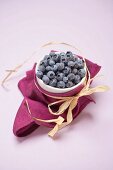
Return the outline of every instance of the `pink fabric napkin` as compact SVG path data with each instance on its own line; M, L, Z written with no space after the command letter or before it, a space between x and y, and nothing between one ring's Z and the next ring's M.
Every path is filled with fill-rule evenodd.
M52 93L46 91L41 88L37 82L38 89L36 86L34 82L34 78L36 80L35 70L36 64L34 64L34 66L32 70L26 72L26 77L19 81L18 86L24 98L19 108L16 116L15 119L13 127L13 131L16 136L21 137L25 136L29 134L39 127L40 125L49 127L51 128L55 126L55 124L53 123L47 123L34 120L32 118L27 109L25 100L27 99L31 111L33 116L37 117L39 119L45 119L45 120L57 118L58 116L53 115L49 113L48 107L47 107L49 103L54 101L57 100L46 96L45 94L48 94L54 96L70 96L74 95L80 91L83 87L84 86L79 86L78 88L68 92L60 94ZM93 101L91 97L89 96L84 96L80 98L77 105L73 111L73 119L75 119L78 114L91 102ZM86 64L89 70L92 79L97 73L98 73L101 67L98 65L86 59ZM66 120L66 112L62 114L62 118L63 116ZM57 109L59 108L54 108Z

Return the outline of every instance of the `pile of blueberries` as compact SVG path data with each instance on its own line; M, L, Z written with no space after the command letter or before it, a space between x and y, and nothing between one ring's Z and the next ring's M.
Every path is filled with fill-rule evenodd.
M84 76L85 76L84 61L76 55L71 52L72 51L67 51L65 54L64 52L58 53L54 52L50 52L50 54L45 56L43 60L40 63L36 74L38 78L39 78L47 85L58 88L69 88L79 83Z

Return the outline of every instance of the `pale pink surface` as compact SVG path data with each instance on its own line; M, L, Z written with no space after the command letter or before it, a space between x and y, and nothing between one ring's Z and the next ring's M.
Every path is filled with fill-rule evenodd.
M20 63L38 47L46 42L55 40L68 42L74 44L84 52L89 59L103 66L101 72L105 77L98 78L93 85L102 84L108 84L112 90L106 93L93 95L96 101L96 105L92 103L88 105L78 118L73 122L71 126L66 128L60 132L56 140L51 140L47 135L48 129L41 127L29 136L24 138L18 139L13 135L12 128L15 115L22 99L22 96L17 87L17 83L24 74L25 71L32 67L35 59L25 65L23 69L6 85L11 89L7 92L0 88L0 101L1 105L0 118L0 170L25 170L23 169L32 170L38 169L41 170L58 170L69 170L67 169L76 170L113 170L113 98L113 91L112 93L113 80L112 76L113 70L113 0L92 0L94 1L86 0L82 1L78 0L56 1L48 0L50 1L37 0L28 1L22 0L19 1L15 0L1 0L0 3L0 79L2 79L4 74L4 69L9 69Z

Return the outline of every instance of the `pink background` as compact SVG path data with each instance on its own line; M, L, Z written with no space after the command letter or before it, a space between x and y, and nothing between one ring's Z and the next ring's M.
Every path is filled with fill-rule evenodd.
M113 83L113 37L113 0L60 0L54 1L50 0L46 1L42 0L0 0L0 81L5 75L4 69L11 69L28 57L33 51L46 42L51 41L64 41L73 44L83 51L83 52L89 59L103 66L100 74L103 74L104 76L95 80L95 85L100 84L106 84L110 86L111 90L105 93L93 95L97 103L95 104L92 103L88 105L77 119L73 121L72 125L60 131L55 141L47 136L48 129L44 127L41 127L30 135L24 138L17 138L14 136L12 131L13 123L17 110L23 98L17 87L17 83L22 76L24 76L26 70L31 68L33 63L38 59L38 56L23 67L6 85L11 90L7 91L0 88L0 170L33 170L37 169L42 170L85 170L113 170L113 93L112 89Z

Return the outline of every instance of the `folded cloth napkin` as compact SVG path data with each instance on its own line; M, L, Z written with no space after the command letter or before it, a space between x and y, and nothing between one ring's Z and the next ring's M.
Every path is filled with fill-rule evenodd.
M35 71L36 63L35 63L32 70L26 72L26 77L19 81L18 86L20 90L24 97L24 98L19 108L16 116L15 119L13 127L13 131L16 136L21 137L25 136L29 134L39 127L41 125L46 126L52 128L55 126L55 123L51 123L38 121L33 119L32 116L38 118L39 119L43 119L45 120L59 118L57 117L59 116L50 114L50 113L48 109L48 104L57 100L47 96L47 95L64 97L67 96L72 96L78 93L83 87L83 85L79 86L78 88L65 93L51 93L44 90L39 86L38 81L37 83L38 89L36 86L34 82L34 79L36 82L36 76ZM73 119L76 118L76 117L87 105L88 104L94 100L89 96L83 96L79 98L77 105L74 109L73 112ZM98 65L86 59L86 64L88 69L90 73L91 78L93 78L99 71L101 67ZM33 115L30 115L26 106L26 98L29 104L30 110L31 111ZM63 118L66 119L66 110L62 115ZM57 105L56 104L56 108L53 109L57 109Z

